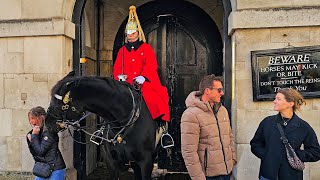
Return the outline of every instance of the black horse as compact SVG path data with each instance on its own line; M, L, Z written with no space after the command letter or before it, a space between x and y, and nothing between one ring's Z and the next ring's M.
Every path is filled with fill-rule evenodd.
M120 82L111 78L103 77L80 77L74 76L74 72L71 72L61 80L52 88L51 95L51 100L47 116L45 120L45 124L50 131L58 132L67 125L77 126L76 122L82 117L84 112L89 111L98 115L105 119L106 123L104 133L105 146L107 151L107 166L111 179L118 179L121 167L126 163L131 162L135 162L133 168L136 179L150 180L153 167L153 153L155 149L155 134L157 127L157 122L153 120L149 111L141 95L129 84L125 82Z

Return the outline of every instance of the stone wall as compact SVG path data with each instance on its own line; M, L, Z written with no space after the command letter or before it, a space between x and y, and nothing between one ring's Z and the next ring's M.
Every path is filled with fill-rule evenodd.
M319 8L320 2L315 0L311 1L262 1L258 0L254 1L246 1L241 0L236 2L233 6L233 11L229 17L228 31L232 38L234 72L234 76L233 111L233 125L236 139L239 164L236 166L235 173L237 179L257 179L259 170L260 160L251 153L249 141L250 142L261 120L265 117L277 113L273 110L273 105L271 101L265 102L253 102L251 61L251 51L282 48L299 47L316 45L320 45L320 40L319 36L320 30L320 23L319 18L320 10ZM314 128L319 138L320 134L320 124L319 120L320 110L319 105L320 99L309 99L306 106L303 106L301 112L296 113L305 120ZM304 179L309 180L319 179L320 175L319 171L320 163L308 163L304 172Z
M47 108L49 103L50 97L49 98L51 88L58 80L62 78L64 73L70 70L72 65L71 61L72 43L71 39L64 36L38 36L36 37L18 37L0 38L0 42L1 46L0 51L0 62L2 65L0 71L0 91L1 95L0 124L0 145L1 151L0 155L1 159L0 167L0 171L30 171L33 166L33 159L27 147L25 136L27 131L31 129L27 117L28 110L33 107L39 105ZM62 135L62 139L60 146L64 147L64 143L70 144L69 136ZM68 163L68 167L73 167L73 160L72 156L65 156ZM69 154L74 152L69 148L65 148L64 153Z
M47 109L50 98L50 91L53 85L72 69L72 41L75 35L75 27L71 20L75 0L58 0L54 1L48 0L2 0L0 10L0 113L0 172L30 172L33 166L34 161L28 149L26 142L25 135L31 128L28 122L27 114L30 108L40 105ZM74 173L73 164L73 155L72 141L69 135L65 133L58 134L62 139L59 145L67 164L69 180Z
M251 60L251 55L250 51L270 49L283 48L318 45L320 44L320 40L319 35L320 31L320 27L289 27L287 28L282 28L236 29L232 35L233 42L235 45L234 53L235 59L235 91L233 105L233 114L235 137L236 137L238 160L239 163L236 167L236 174L237 179L257 179L259 170L260 160L251 153L249 141L250 142L260 122L265 116L276 114L273 110L273 105L272 101L264 102L253 102ZM319 137L320 135L320 128L319 115L320 117L319 99L307 99L307 106L302 106L302 111L297 113L300 117L304 119L312 126ZM306 163L307 165L306 169L304 172L304 180L320 179L320 174L318 170L320 167L320 162L315 163Z
M313 7L311 6L315 7L320 5L320 2L317 0L294 0L286 1L270 0L266 1L262 0L236 0L236 10L256 9L260 9L283 8L294 8Z

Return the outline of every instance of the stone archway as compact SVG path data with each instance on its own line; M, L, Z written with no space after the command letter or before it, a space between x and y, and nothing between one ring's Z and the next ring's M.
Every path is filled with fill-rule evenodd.
M230 38L227 33L228 31L227 27L228 21L228 16L231 11L231 4L229 0L222 0L220 1L223 5L223 21L223 28L220 30L221 42L223 42L221 45L221 53L223 48L224 54L221 54L221 58L221 62L224 66L222 71L218 73L225 77L225 85L226 93L225 104L230 111L231 107L231 89L232 85L231 80L231 53L231 42ZM84 26L82 23L82 18L84 10L87 0L77 0L74 7L73 15L72 19L76 26L76 37L74 41L73 48L73 69L80 74L80 68L79 59L82 55L82 51L84 49L81 37L81 33L83 30ZM99 0L103 3L104 8L112 7L114 13L114 9L119 9L119 11L115 16L121 15L123 18L121 21L128 15L126 9L130 6L123 2L118 2L117 5L113 4L107 4L113 2L108 2L103 0ZM81 165L77 169L81 169L85 171L85 148L75 144L75 149L74 153L77 158L74 158L74 161ZM111 28L111 31L118 31L114 28L117 28L113 23L112 26L108 26L108 24L105 24L104 28ZM110 52L116 49L111 49L107 48L106 53ZM201 4L201 0L197 0L198 4ZM118 42L114 41L114 46L116 46ZM113 47L109 43L106 47ZM140 4L145 2L139 2L136 4ZM119 6L119 8L114 8L115 6ZM108 37L107 39L112 39L112 37ZM136 7L144 7L142 5ZM116 19L110 18L116 21ZM114 39L118 39L115 36ZM214 72L213 70L208 72Z
M223 49L221 35L218 26L208 14L204 10L193 4L185 1L179 1L171 2L169 7L167 1L154 1L141 5L137 10L138 16L147 38L147 42L152 45L156 53L159 67L158 73L161 78L163 85L167 86L170 98L170 107L171 121L169 125L169 133L173 136L175 143L175 147L171 148L170 154L164 150L160 149L158 160L158 164L160 168L167 169L174 171L185 171L184 164L181 153L180 140L180 121L182 113L186 109L185 104L185 100L190 92L198 89L198 84L203 76L209 74L223 75ZM128 20L124 20L118 31L113 50L114 60L118 53L118 49L122 46L124 28Z

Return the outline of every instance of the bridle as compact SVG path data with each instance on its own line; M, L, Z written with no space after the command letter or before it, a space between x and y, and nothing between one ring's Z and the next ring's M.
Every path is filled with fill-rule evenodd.
M100 128L93 133L88 132L86 127L81 127L79 123L92 113L91 112L87 113L79 111L74 105L72 98L70 98L70 90L63 96L57 94L53 94L55 98L63 102L63 106L62 104L61 107L49 107L47 113L47 114L56 119L56 124L59 131L63 130L68 129L71 136L77 143L83 144L87 144L89 143L79 141L74 138L69 128L73 128L73 130L81 131L91 136L90 141L98 145L102 144L102 141L106 141L114 145L117 143L127 143L123 139L126 134L126 130L130 127L136 122L140 115L142 99L142 95L140 93L138 98L136 99L133 93L131 88L128 86L131 95L132 101L132 109L129 117L124 119L129 119L125 125L120 125L116 127L111 127L110 124L117 122L121 122L123 121L115 120L99 124ZM72 120L67 119L67 114L71 108L72 113L73 112L78 114L82 114L82 117L78 120L74 121L74 119ZM109 135L113 129L121 129L117 133L113 133L115 134L113 138L110 138ZM59 111L60 117L53 114L53 110ZM106 129L106 138L103 137L103 134ZM95 141L94 139L100 139L100 142Z
M49 106L47 112L47 114L54 118L57 122L56 121L57 129L58 131L63 130L67 125L76 126L76 125L80 126L79 124L79 120L77 121L73 121L74 119L71 120L67 119L67 115L70 110L74 113L81 115L82 115L81 120L82 120L89 115L84 112L85 111L78 110L75 105L76 104L70 97L70 91L69 91L62 97L61 95L55 94L54 95L55 98L63 102L64 103L60 106L62 107L53 106ZM59 116L55 115L54 112L58 112L57 114L61 115Z

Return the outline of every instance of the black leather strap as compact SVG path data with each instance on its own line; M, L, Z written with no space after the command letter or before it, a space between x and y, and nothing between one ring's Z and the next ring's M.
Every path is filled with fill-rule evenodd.
M288 150L290 157L294 157L293 150L294 149L290 148L291 145L289 143L287 138L286 137L282 127L279 122L278 124L277 122L277 127L280 133L281 137L281 139L286 149Z
M286 137L282 127L280 124L281 123L277 123L277 127L280 133L282 142L285 144L289 143L288 142L288 139Z

